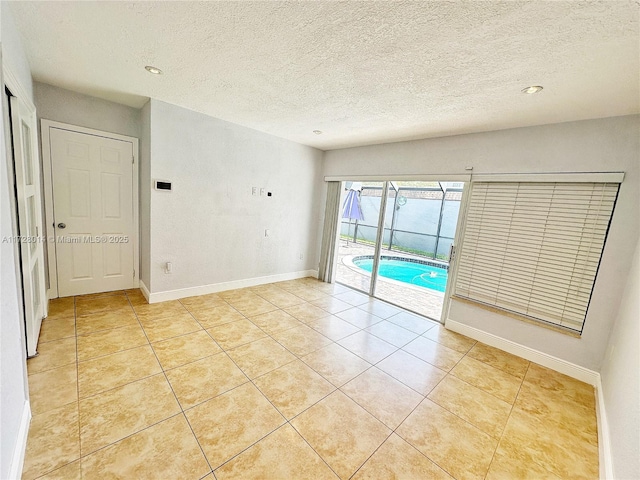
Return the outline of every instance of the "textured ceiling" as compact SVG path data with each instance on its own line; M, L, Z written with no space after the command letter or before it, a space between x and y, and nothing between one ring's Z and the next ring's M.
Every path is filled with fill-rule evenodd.
M417 2L322 2L226 2L18 2L10 4L36 80L140 108L148 96L321 149L326 149L636 113L640 112L640 46L638 1ZM526 96L519 91L530 85L544 85L543 92ZM153 77L143 69L154 64L166 73Z

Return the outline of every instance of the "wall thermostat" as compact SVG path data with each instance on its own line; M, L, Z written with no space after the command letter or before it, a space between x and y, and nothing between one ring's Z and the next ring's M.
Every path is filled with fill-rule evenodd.
M166 191L172 191L172 182L164 180L154 180L155 189L157 190Z

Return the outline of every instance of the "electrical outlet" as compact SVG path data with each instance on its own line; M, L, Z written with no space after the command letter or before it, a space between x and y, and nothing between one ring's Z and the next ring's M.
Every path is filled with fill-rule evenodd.
M302 260L303 260L304 256L303 253L300 253L299 255L299 259Z
M252 187L252 195L255 196L257 195L257 187Z
M172 272L172 263L170 262L166 262L165 267L165 274L171 274Z
M261 188L260 191L260 195L263 196L265 195L265 190L266 192L265 188Z

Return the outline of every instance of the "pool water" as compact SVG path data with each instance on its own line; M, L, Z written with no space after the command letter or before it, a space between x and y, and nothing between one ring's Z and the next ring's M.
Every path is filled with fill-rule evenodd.
M448 272L446 269L431 266L424 264L391 259L387 259L382 257L380 262L379 275L398 281L427 288L441 292L445 292ZM355 258L353 262L355 265L369 272L372 272L373 259L369 258L359 259Z

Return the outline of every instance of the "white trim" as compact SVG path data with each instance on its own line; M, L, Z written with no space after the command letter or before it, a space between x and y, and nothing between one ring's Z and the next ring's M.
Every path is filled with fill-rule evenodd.
M600 375L598 375L596 387L596 414L597 420L598 440L600 467L600 479L612 480L616 478L615 476L611 448L611 442L608 422L605 405L604 395Z
M334 181L409 181L446 182L469 182L472 176L468 174L406 174L404 175L349 175L327 176L323 177L325 182Z
M571 377L594 386L596 386L600 377L599 373L540 351L519 344L514 342L448 318L445 323L446 328L474 339L493 347L497 348Z
M14 96L19 97L31 112L35 112L36 108L31 96L27 92L19 81L17 76L13 73L13 69L8 65L6 57L3 55L2 62L2 69L5 86L9 89Z
M31 417L30 403L27 399L24 404L15 448L12 457L9 473L9 479L21 479L24 465L24 461L27 444L28 434Z
M139 139L132 137L63 123L45 119L41 119L41 146L42 150L45 214L45 223L48 229L53 227L55 218L54 214L52 165L51 161L50 130L52 128L122 141L131 143L134 157L132 167L133 207L133 231L132 235L133 253L133 265L135 273L133 280L133 287L139 286L140 257L139 244L140 227L139 218ZM57 279L56 242L47 242L49 274L49 282L51 294L50 298L58 298L59 294ZM52 234L47 237L55 237L55 229Z
M561 172L556 173L520 174L474 174L470 177L472 182L566 182L609 183L622 183L624 178L624 172L591 172L587 173Z
M300 271L246 279L186 288L161 292L150 293L142 281L140 283L140 288L150 304L193 296L202 295L224 291L255 286L277 282L297 279L312 276L317 277L319 271L315 270Z
M139 287L144 297L145 297L147 301L148 303L151 295L149 290L145 283L141 280L139 282Z

